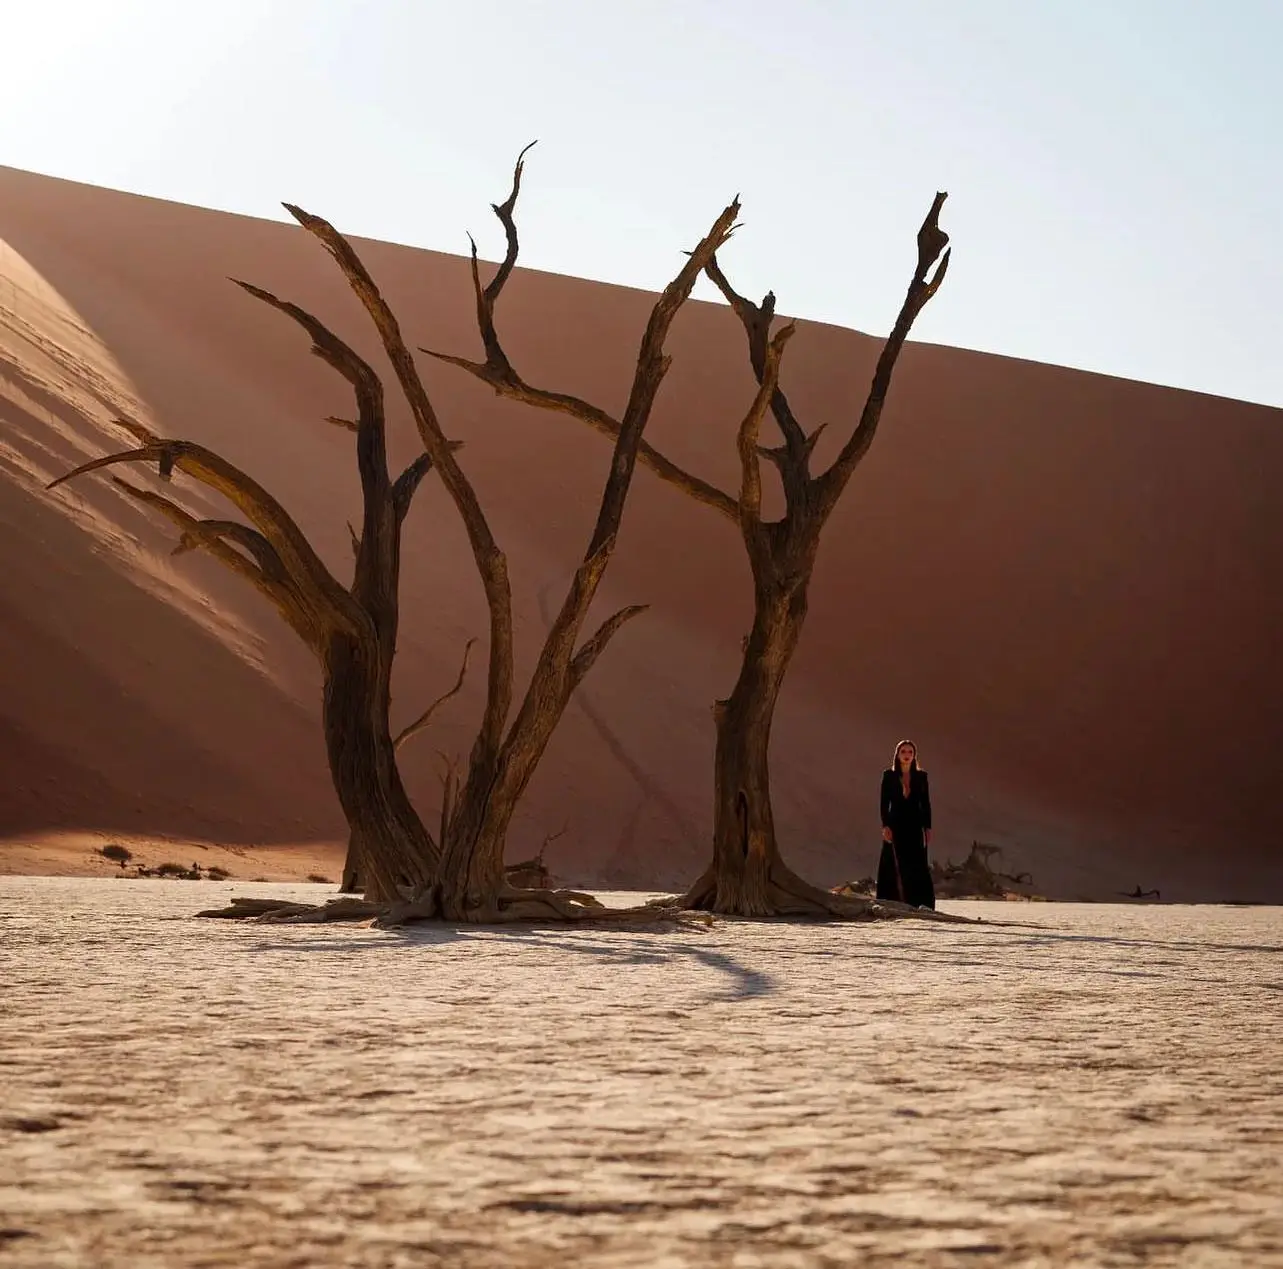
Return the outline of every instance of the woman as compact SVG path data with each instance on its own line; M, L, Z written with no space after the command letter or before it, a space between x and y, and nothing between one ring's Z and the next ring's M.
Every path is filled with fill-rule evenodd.
M931 808L927 773L918 766L916 744L905 739L896 746L892 767L882 774L880 804L883 843L877 877L877 898L935 909L934 889L926 851L931 841Z

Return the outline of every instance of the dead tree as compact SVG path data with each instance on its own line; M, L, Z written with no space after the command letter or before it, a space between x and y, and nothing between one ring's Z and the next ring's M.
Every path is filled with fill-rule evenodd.
M750 361L759 386L758 399L738 430L737 445L741 469L739 491L731 495L679 467L648 444L639 446L639 460L671 485L735 523L748 553L754 584L754 619L746 639L739 676L729 697L715 702L716 742L713 858L707 870L679 901L684 907L740 915L872 915L878 905L822 890L801 879L782 861L770 798L769 747L774 708L806 619L809 587L823 530L857 467L874 440L898 357L918 314L940 287L948 266L947 236L937 222L946 195L938 192L917 236L917 261L900 313L882 350L860 418L834 462L820 475L810 473L810 460L822 427L807 432L796 418L778 382L781 352L794 327L788 323L772 334L775 300L771 293L757 306L733 291L714 256L702 267L728 300L746 331ZM514 369L496 334L493 318L497 287L478 308L485 361L433 353L493 387L502 396L575 417L607 436L619 437L622 424L608 412L578 397L533 386ZM778 471L786 501L779 520L763 520L761 459L766 458ZM506 232L508 247L502 277L516 263L518 238L513 214L523 165L519 159L509 200L494 209ZM782 444L770 448L759 444L759 429L768 408L781 434Z
M440 914L448 919L485 922L600 913L600 906L570 892L512 887L503 873L503 846L512 815L574 691L620 628L644 609L636 606L622 608L580 643L583 625L611 558L647 422L670 361L663 348L672 324L699 276L733 232L739 204L728 205L656 301L642 337L628 402L614 433L614 453L592 534L547 636L524 696L513 717L513 618L506 560L495 541L474 491L451 451L398 323L351 246L329 225L292 207L290 212L329 249L372 319L408 403L426 453L463 521L486 597L489 620L489 669L485 707L464 777L444 819L438 884L406 908L405 916ZM493 278L483 287L474 243L471 271L481 329L493 331L493 307L516 262L515 235L508 254ZM516 205L516 184L508 203Z
M202 548L268 598L321 663L323 682L322 716L330 773L364 875L366 899L384 905L432 885L441 858L438 846L426 832L402 784L389 725L390 679L396 641L401 538L404 521L416 491L433 465L425 453L394 479L388 472L382 383L370 365L308 312L248 283L239 283L248 293L293 318L312 338L312 351L350 381L356 397L356 420L331 420L354 432L364 509L351 586L344 587L331 573L281 504L251 477L202 444L158 437L136 422L121 419L118 424L136 438L139 447L90 461L52 482L50 488L85 473L127 463L154 463L165 481L177 470L225 497L251 522L197 518L162 494L113 478L124 493L174 522L181 534L175 555Z
M503 865L504 842L514 812L573 693L619 629L645 609L633 605L616 612L581 642L582 629L612 555L647 422L670 362L664 348L669 329L701 273L733 232L739 202L726 208L657 300L642 338L628 403L614 434L614 454L593 529L514 716L513 608L505 557L433 408L396 318L351 244L328 222L286 203L289 213L328 250L371 319L413 417L425 454L394 482L386 470L381 382L369 366L310 314L255 287L244 288L304 326L316 352L348 378L357 393L357 421L332 420L355 431L365 506L363 533L354 540L357 567L351 588L339 585L282 507L251 478L199 444L156 438L136 423L127 425L142 447L91 461L53 483L119 463L155 461L163 478L176 468L227 497L253 524L197 519L162 495L121 483L131 495L175 521L183 532L179 551L201 547L256 586L317 654L325 671L325 727L331 771L351 830L351 855L364 875L367 903L344 898L322 908L244 901L210 915L321 919L378 914L387 922L438 917L477 922L612 916L591 896L547 889L524 889L508 884ZM447 774L438 839L427 830L402 789L388 717L390 671L395 642L401 527L412 496L428 470L435 470L463 523L486 598L489 618L489 669L483 714L462 779ZM484 288L474 248L471 267L483 329L515 262L515 240L509 258ZM425 725L431 709L398 739Z

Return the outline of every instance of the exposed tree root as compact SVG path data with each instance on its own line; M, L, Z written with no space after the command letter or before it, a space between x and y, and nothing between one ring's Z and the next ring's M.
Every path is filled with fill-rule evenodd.
M645 905L621 909L606 907L592 895L572 890L517 889L505 886L491 903L469 911L466 924L489 925L524 923L582 923L632 925L672 924L707 926L713 923L711 914L684 910L674 906ZM392 928L418 922L443 920L436 891L391 906L343 896L318 906L273 898L237 897L228 907L201 911L196 916L263 923L286 923L305 924L338 921L362 921L380 928Z
M386 910L386 906L357 898L344 896L320 905L301 903L272 898L234 897L229 907L199 911L196 916L201 917L274 923L316 923L332 921L355 921L370 920Z
M711 915L690 913L673 906L644 905L628 908L608 908L591 894L567 889L519 888L505 884L491 900L471 908L464 914L443 916L435 895L390 909L374 921L377 926L386 927L424 920L456 919L468 924L495 925L522 923L579 923L636 925L659 924L711 924Z
M777 858L770 867L765 885L757 894L747 895L744 888L729 902L719 895L716 872L712 865L684 894L651 901L658 909L673 907L685 911L701 911L739 917L869 920L911 919L953 924L982 924L979 919L912 906L902 903L835 894L804 881Z

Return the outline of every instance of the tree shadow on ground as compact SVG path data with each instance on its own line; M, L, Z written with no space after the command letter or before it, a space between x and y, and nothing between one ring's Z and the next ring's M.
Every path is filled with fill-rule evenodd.
M1010 944L986 957L959 954L964 950L958 945L935 948L918 945L911 949L891 951L884 947L843 949L842 959L862 960L881 965L896 963L919 966L939 966L951 969L966 968L987 971L999 970L1034 980L1045 974L1061 974L1068 968L1062 959L1050 966L1035 957L1017 957L1020 952L1050 951L1047 945L1060 939L1020 939L1013 948ZM1198 984L1219 987L1240 985L1236 979L1193 972L1198 963L1186 956L1178 959L1148 960L1141 967L1129 968L1115 965L1104 959L1098 963L1076 960L1072 964L1073 974L1106 979L1147 979L1165 983ZM1201 945L1173 945L1157 941L1149 942L1118 940L1128 947L1149 947L1190 952L1205 950ZM1279 950L1248 945L1230 945L1223 950L1249 953Z
M515 944L594 957L605 966L672 965L691 960L728 979L727 991L710 994L708 1002L762 998L778 992L780 984L774 975L753 968L724 950L701 947L665 928L621 930L604 939L600 930L589 927L543 926L473 926L436 923L396 927L373 937L263 941L255 945L254 951L286 951L348 955L370 950L386 950L390 944L431 947L461 942ZM975 955L981 944L951 940L943 946L928 946L921 942L908 949L848 944L837 950L775 949L786 959L824 955L888 965L893 963L1006 971L1038 977L1048 972L1048 965L1033 957L1015 958L1012 953L1035 953L1065 944L1082 944L1084 953L1093 948L1164 951L1175 956L1133 968L1108 963L1076 965L1077 972L1115 980L1142 979L1226 986L1226 979L1193 972L1189 956L1211 952L1257 954L1283 953L1283 945L1159 939L1072 933L1022 925L1019 929L988 923L967 930L1004 936L1000 951L991 943L987 955ZM933 927L933 935L960 934L958 927Z
M411 946L436 947L465 942L514 944L593 957L606 966L643 965L670 966L689 960L727 979L727 990L706 997L707 1002L762 998L778 991L780 983L770 974L750 967L724 951L698 947L688 941L672 941L671 931L631 931L609 940L583 938L586 931L555 927L515 930L509 927L474 927L436 924L393 928L380 937L338 940L308 939L261 941L248 950L255 952L300 952L348 955L375 950L387 950L391 939ZM579 937L564 937L571 932Z
M1144 938L1132 938L1116 935L1080 934L1045 929L1036 934L1009 935L1010 937L1030 946L1046 943L1064 942L1108 945L1123 948L1153 948L1176 952L1200 953L1205 952L1283 953L1283 944L1222 943L1200 940L1187 940Z

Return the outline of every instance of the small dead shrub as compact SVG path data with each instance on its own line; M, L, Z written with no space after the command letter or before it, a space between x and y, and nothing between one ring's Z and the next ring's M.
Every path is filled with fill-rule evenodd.
M132 852L122 845L113 843L102 847L99 852L103 857L113 862L117 862L122 870L132 857Z
M313 873L307 875L306 880L311 883L329 885L334 884L331 880L325 876L320 874Z

